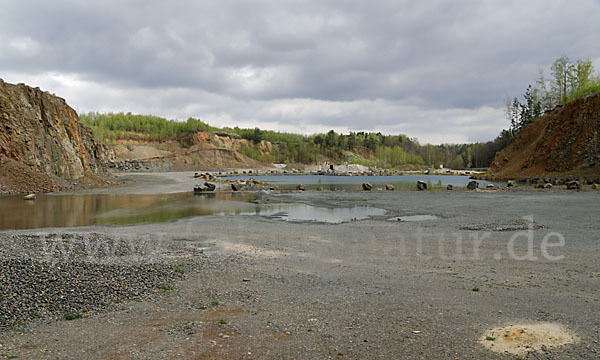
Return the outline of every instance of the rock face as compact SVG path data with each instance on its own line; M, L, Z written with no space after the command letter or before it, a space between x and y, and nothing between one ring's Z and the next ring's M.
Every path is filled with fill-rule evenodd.
M516 175L522 177L541 176L546 174L557 175L581 175L595 177L600 176L600 93L575 100L546 113L522 130L508 147L497 154L490 168L491 174L497 177L508 177Z
M0 79L0 162L11 160L25 165L39 173L64 179L78 179L88 175L97 175L106 173L106 149L94 139L91 130L80 123L77 113L61 98L52 95L37 88L32 88L23 84L14 85L6 83Z

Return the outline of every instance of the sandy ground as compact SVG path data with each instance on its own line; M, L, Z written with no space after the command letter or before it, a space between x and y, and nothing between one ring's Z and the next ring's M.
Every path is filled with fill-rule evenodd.
M116 309L78 320L32 323L25 329L0 333L0 357L48 359L330 359L515 359L517 355L493 352L480 342L490 329L517 324L551 323L559 325L579 340L573 344L523 353L521 359L598 359L600 355L600 226L597 219L600 197L599 192L403 192L312 192L269 195L270 202L302 202L318 206L376 206L390 211L386 216L341 224L297 223L252 216L203 216L161 224L24 231L10 232L16 234L66 231L158 240L157 244L180 245L178 256L198 260L198 265L186 269L187 278L175 284L174 290L159 293L152 300L122 303ZM136 183L110 188L115 192L177 191L196 182L179 174L151 174ZM393 216L435 214L439 220L416 222L387 221ZM534 225L530 231L523 217L532 216Z

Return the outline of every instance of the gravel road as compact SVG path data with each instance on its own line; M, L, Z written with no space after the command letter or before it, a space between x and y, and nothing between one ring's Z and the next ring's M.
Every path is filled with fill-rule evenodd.
M1 281L2 298L19 289L37 288L26 279L34 278L41 282L64 271L53 268L40 278L39 262L64 262L64 253L76 255L73 269L90 275L87 289L102 276L119 279L137 289L131 294L117 293L104 298L79 296L74 308L68 306L48 318L35 319L20 315L28 309L3 310L4 322L23 317L23 324L0 332L0 356L43 359L69 358L76 359L287 359L516 359L515 355L490 352L479 341L487 329L525 322L549 322L563 325L579 339L576 344L544 349L521 356L528 359L596 359L600 358L600 225L597 220L600 192L534 191L487 192L403 192L313 192L267 195L268 202L297 202L326 207L372 206L389 210L385 216L339 224L305 222L297 223L256 216L203 216L160 224L3 232L0 237L3 247L2 276L20 279L21 283ZM70 322L60 318L62 312L89 306L96 310ZM44 247L37 252L30 240L36 236L40 239L61 239L65 247ZM395 216L436 215L436 220L414 222L388 221ZM20 276L18 271L6 272L20 255L18 266L26 266L35 273ZM93 239L109 244L99 252ZM145 286L155 290L139 294L135 292ZM113 305L94 306L95 302Z

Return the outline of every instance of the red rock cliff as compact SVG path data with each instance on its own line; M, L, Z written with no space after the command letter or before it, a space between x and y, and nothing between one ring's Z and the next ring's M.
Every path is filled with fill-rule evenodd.
M97 143L93 137L91 130L80 123L77 113L61 98L52 95L37 88L32 88L23 84L14 85L6 83L0 79L0 161L15 160L47 175L55 175L68 179L77 179L87 174L98 174L106 172L105 157L105 150L101 144Z

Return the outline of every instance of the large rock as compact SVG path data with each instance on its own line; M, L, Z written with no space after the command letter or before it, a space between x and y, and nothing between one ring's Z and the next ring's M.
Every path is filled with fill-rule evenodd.
M479 183L476 181L470 181L467 185L467 189L470 190L474 190L478 188L479 188Z
M418 181L417 184L417 189L420 191L427 190L427 183L426 183L422 181Z
M302 184L298 184L300 185L297 185L296 189L300 191L306 191L307 187L306 189L306 185Z
M394 191L395 189L394 185L392 184L387 184L386 186L386 190L390 191Z
M373 185L367 182L363 182L365 183L362 183L362 186L363 190L368 191L372 190Z
M517 185L516 181L512 180L508 180L507 185L507 187L516 187Z
M216 185L208 182L206 182L204 183L205 189L205 191L214 191L216 189Z
M569 181L567 184L567 189L572 190L579 190L580 188L580 183L576 181Z
M242 189L242 185L241 184L233 183L231 185L232 190L235 191L240 191Z
M453 186L452 184L448 184L446 188L448 191L452 191L453 190Z

